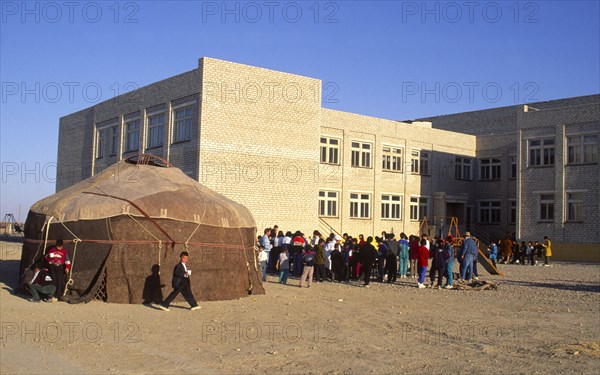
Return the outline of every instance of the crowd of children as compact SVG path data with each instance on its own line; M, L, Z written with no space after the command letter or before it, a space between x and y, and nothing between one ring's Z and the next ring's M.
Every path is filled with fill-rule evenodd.
M519 241L510 236L505 239L500 241L491 241L488 250L490 259L495 266L499 255L499 248L501 249L502 257L499 263L506 264L512 264L529 265L534 266L538 264L537 260L544 259L544 263L539 262L539 266L549 266L552 253L552 245L548 236L544 236L543 241Z
M470 282L477 279L478 246L468 231L460 244L451 234L445 238L435 237L431 242L427 234L406 236L403 232L398 237L392 233L382 232L381 236L365 238L362 234L357 237L352 237L346 233L341 236L333 233L325 237L316 229L309 238L300 231L283 233L276 227L264 229L263 235L258 237L257 246L259 250L258 259L263 279L266 282L268 274L278 274L280 283L286 284L290 275L300 279L300 286L311 286L313 281L349 282L361 280L367 288L373 278L379 282L395 283L398 278L416 278L418 288L434 287L450 289L454 287L454 267L455 261L459 262L458 282ZM551 241L545 236L543 242L517 242L508 237L501 241L491 241L487 255L495 267L500 256L500 263L525 264L536 265L536 257L544 256L546 267L551 255ZM424 285L429 267L429 285Z

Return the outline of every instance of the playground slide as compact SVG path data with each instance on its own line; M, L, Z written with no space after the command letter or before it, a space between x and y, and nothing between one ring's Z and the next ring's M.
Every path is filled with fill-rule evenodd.
M494 275L503 275L493 264L490 260L481 249L478 249L478 260L479 264L483 266L489 274Z

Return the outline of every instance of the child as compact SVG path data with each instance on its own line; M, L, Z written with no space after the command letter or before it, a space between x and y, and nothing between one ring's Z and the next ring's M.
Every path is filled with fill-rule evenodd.
M259 249L258 260L259 263L262 276L262 281L265 282L267 281L267 264L269 256L269 255L265 250L264 246L262 245L258 245Z
M427 239L422 239L420 243L422 245L418 249L418 255L417 264L419 272L418 279L418 288L427 288L424 284L425 277L428 265L429 253L429 249L426 247L427 243Z
M401 239L399 242L399 260L400 258L399 273L401 278L406 278L407 271L408 267L409 253L409 242L407 241L407 237L405 233L400 234Z
M444 256L446 265L447 286L446 284L445 289L453 289L453 276L454 254L453 241L454 239L452 235L448 235L446 240Z
M197 303L192 292L190 279L192 272L188 267L189 254L186 250L180 253L180 262L175 267L173 272L172 283L173 290L161 304L156 306L164 311L170 311L169 308L171 302L181 293L186 301L190 304L190 310L197 310L201 308Z
M489 258L493 265L496 267L496 263L498 252L497 246L495 242L496 241L492 241L489 249L490 250L489 254Z
M521 241L520 250L519 252L520 256L521 265L525 265L526 263L526 259L530 258L528 253L527 255L528 247L525 242L526 241Z
M530 265L535 266L536 262L534 257L535 253L535 248L533 245L532 241L529 241L528 244L528 253Z
M287 282L289 271L289 257L287 247L283 247L278 259L277 263L277 267L279 271L280 275L279 279L279 283L283 284L287 284Z
M306 252L302 258L303 270L300 280L300 287L303 287L306 280L308 281L308 287L311 287L314 272L315 258L315 253L310 245L306 248Z

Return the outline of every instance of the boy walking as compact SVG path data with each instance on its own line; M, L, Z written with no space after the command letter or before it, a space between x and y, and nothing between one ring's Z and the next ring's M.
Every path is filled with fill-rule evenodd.
M188 262L189 254L186 250L180 253L180 262L175 266L173 274L172 283L173 290L161 305L157 307L164 311L170 311L169 307L172 301L176 298L179 293L181 293L185 299L190 305L190 310L196 310L201 308L197 303L193 295L190 282L191 270L188 269L186 263Z

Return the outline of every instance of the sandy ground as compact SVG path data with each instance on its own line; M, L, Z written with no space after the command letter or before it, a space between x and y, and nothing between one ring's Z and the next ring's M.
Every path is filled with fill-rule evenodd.
M207 373L282 373L380 374L413 373L533 374L566 373L587 374L600 373L600 266L562 263L547 268L511 265L500 266L506 276L489 276L481 269L482 278L499 284L496 291L417 290L415 281L400 281L395 285L373 283L369 290L352 284L316 283L310 288L299 289L297 280L291 279L287 286L277 284L271 276L265 287L267 294L230 301L202 302L200 311L189 311L184 303L176 304L169 313L141 305L123 305L98 302L75 305L63 303L32 303L9 292L16 285L21 245L3 242L0 267L1 374Z

